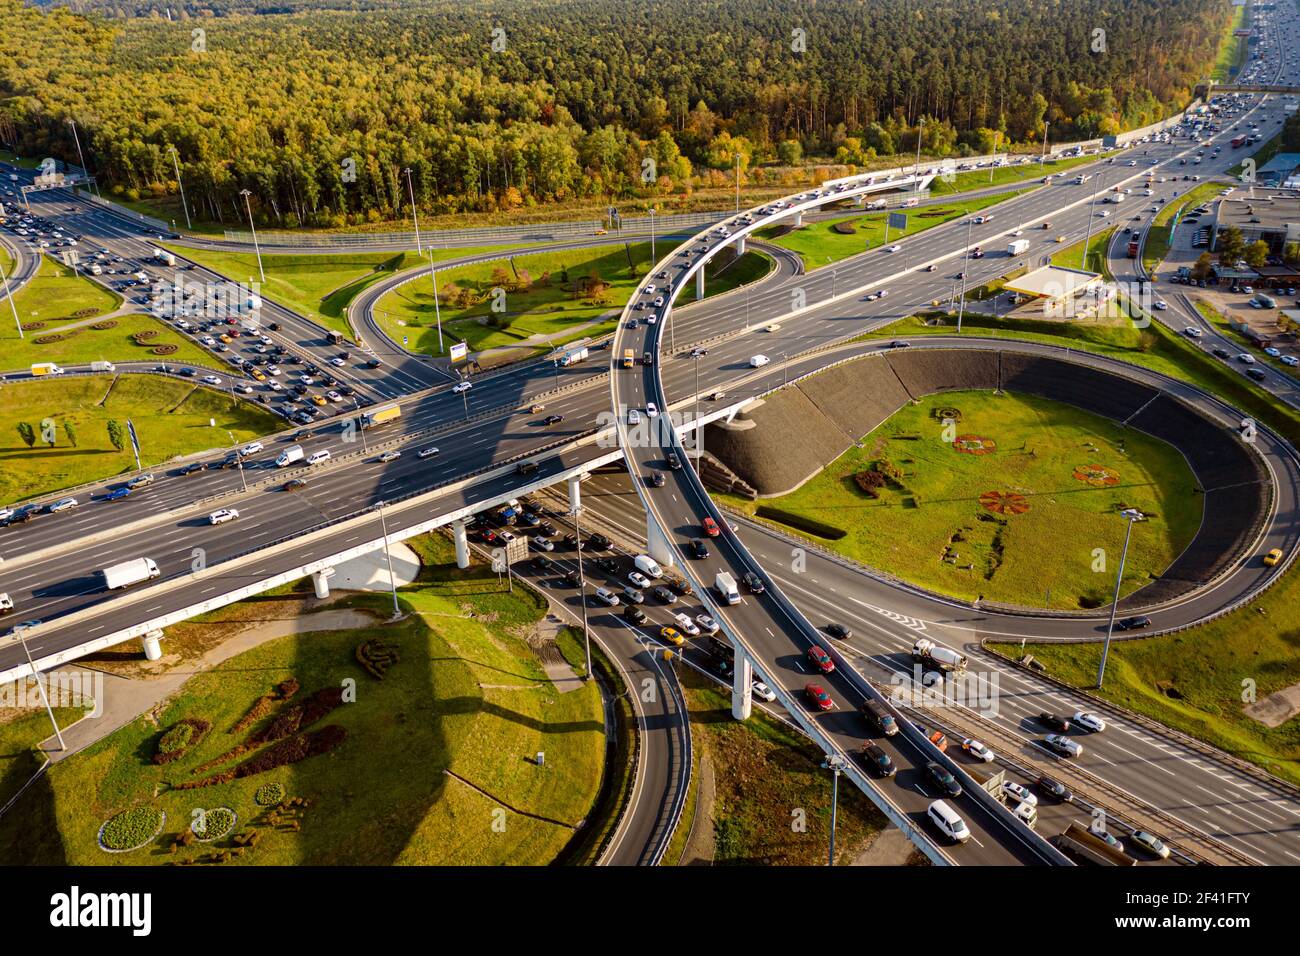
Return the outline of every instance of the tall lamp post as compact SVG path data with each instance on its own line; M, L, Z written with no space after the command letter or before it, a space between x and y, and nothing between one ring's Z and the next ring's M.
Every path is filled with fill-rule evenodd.
M245 198L246 204L246 210L248 215L252 237L259 268L262 283L265 284L265 277L254 223L251 211L251 204L250 200L251 192L249 189L243 189L240 194Z
M835 845L837 821L838 783L839 777L844 768L844 761L837 755L830 755L822 763L823 768L830 769L833 775L832 788L832 806L828 861L828 866L833 867L835 856Z
M709 353L706 350L696 348L691 354L694 361L694 377L695 405L694 415L695 421L695 437L697 449L697 471L702 467L703 447L704 438L702 425L700 425L699 400L698 360Z
M78 153L83 175L89 177L89 172L86 166L81 146L79 141L79 137L74 119L69 116L68 121L74 136L74 140Z
M394 618L400 616L400 610L398 600L397 585L393 569L384 509L385 501L379 500L376 505L380 519L385 553L392 592L394 614Z
M3 286L5 294L8 299L16 326L20 339L25 338L22 327L8 282L8 278L5 272L2 264L0 264L0 282Z
M179 168L178 157L178 153L174 146L169 146L168 148L172 155L174 168L187 225L187 229L192 229L191 219L183 188L183 184Z
M1095 215L1095 206L1097 190L1100 182L1101 174L1094 174L1094 186L1088 209L1089 211L1086 226L1084 244L1081 259L1081 267L1086 273L1088 258L1088 250L1091 234L1092 221Z
M22 646L33 677L37 685L39 693L53 727L59 743L59 750L66 750L67 747L58 724L43 683L33 661L26 639L27 626L19 625L14 630Z
M918 120L917 135L918 135L916 155L916 160L913 173L914 183L914 193L919 193L919 166L924 120L922 115Z
M431 249L429 255L431 280L433 287L433 295L435 307L435 313L438 336L438 351L442 354L443 348L443 339L440 314L440 307L436 276L436 271L433 257Z
M971 231L973 227L973 217L968 219L968 229L965 250L963 260L963 266L961 282L961 289L959 303L959 310L957 326L957 333L961 334L962 323L964 312L964 303L966 288L966 278L969 261L969 256L971 237Z
M410 167L406 167L404 171L406 175L410 200L417 247L417 255L422 253L421 241L418 222L418 216L413 189L412 176L412 171Z
M236 461L241 480L242 490L247 493L247 487L243 464L243 456L240 449L236 443L232 432L228 430L228 434L236 457Z
M1112 604L1103 651L1098 673L1097 684L1098 691L1102 688L1109 650L1116 617L1127 552L1134 522L1143 519L1144 515L1138 509L1126 509L1121 515L1127 519L1127 523L1124 544L1117 576Z
M1048 148L1048 132L1050 125L1049 121L1044 120L1044 136L1042 148L1040 155L1040 174L1042 174Z
M579 594L581 610L585 658L585 667L584 680L590 680L592 671L591 659L590 636L588 621L587 595L585 588L585 572L584 568L580 520L582 509L580 506L571 510L574 521L575 535L577 543L577 558L579 577Z
M655 223L656 209L652 206L648 212L650 221L651 239L651 257L650 268L653 268L655 261Z

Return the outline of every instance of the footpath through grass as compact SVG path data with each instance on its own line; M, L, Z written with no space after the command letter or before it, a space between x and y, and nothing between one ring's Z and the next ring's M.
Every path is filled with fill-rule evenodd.
M551 684L526 639L546 610L543 598L520 586L512 596L482 564L460 572L445 540L423 539L416 544L426 564L417 581L401 590L408 617L395 625L382 625L389 599L381 594L351 598L347 604L377 612L373 626L275 638L191 679L167 703L51 769L0 822L0 859L7 864L139 865L179 863L277 865L543 865L555 859L590 813L600 782L605 749L601 700L594 682L562 694ZM149 821L141 829L142 849L112 855L97 847L101 824L130 807ZM186 837L196 813L225 807L239 818L229 834L205 845ZM187 719L208 725L205 733L168 762L154 762L168 732ZM189 789L183 787L237 766L256 771ZM377 672L360 664L362 657L386 659ZM160 810L166 817L158 837L150 839ZM296 694L275 693L288 681L297 682ZM273 806L277 798L306 804Z
M812 271L885 244L888 213L880 212L855 214L807 223L803 227L787 231L785 226L773 226L759 231L759 237L797 253L803 258L806 269ZM1021 190L990 196L978 197L904 210L908 217L907 229L888 229L889 244L1008 200L1025 192ZM899 268L903 267L907 253L890 253L880 250L882 256L893 255L899 257Z
M104 479L135 468L128 440L119 452L110 441L107 422L132 420L140 438L142 462L148 467L178 456L230 444L229 430L240 442L278 429L281 421L259 407L203 387L156 376L118 375L13 382L5 386L0 411L0 505L44 494L66 487ZM29 448L19 431L19 423L29 424L35 434L35 444ZM46 421L55 443L51 448L41 438ZM68 425L72 427L75 445L67 432Z
M1200 524L1202 503L1191 471L1177 449L1144 434L1068 405L1020 394L962 391L930 396L902 408L795 492L760 502L763 506L844 531L844 537L820 544L929 589L963 599L1065 609L1095 608L1108 601L1114 581L1095 570L1095 548L1117 555L1123 546L1125 523L1117 514L1126 507L1139 507L1150 519L1136 528L1125 577L1125 594L1156 578L1192 540ZM858 476L875 479L874 496L861 488Z

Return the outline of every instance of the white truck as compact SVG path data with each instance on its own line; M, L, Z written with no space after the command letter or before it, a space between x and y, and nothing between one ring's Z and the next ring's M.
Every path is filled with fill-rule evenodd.
M113 363L106 361L92 361L91 366L91 372L115 372L115 366Z
M634 567L648 578L654 580L662 577L664 573L662 568L654 559L647 555L636 555L634 558Z
M740 594L734 577L726 572L720 572L715 576L714 588L720 599L730 606L740 603Z
M160 576L160 572L155 562L146 556L117 563L104 569L100 572L108 589L113 590L131 586Z
M176 259L175 255L165 250L158 248L153 248L153 256L155 260L167 266L172 267L176 266Z
M95 276L100 276L103 274L103 270L102 266L97 263L91 265L89 269L90 273Z
M293 445L282 452L277 458L275 463L277 467L285 467L296 462L301 462L304 458L304 449L299 445Z
M915 642L912 652L913 659L924 665L943 671L963 671L967 666L968 662L965 656L927 638L922 638Z
M1009 243L1007 249L1008 256L1016 256L1025 253L1028 249L1030 244L1028 240L1022 239L1016 239Z
M581 347L581 348L573 349L564 353L559 360L560 365L566 367L576 364L586 359L590 353L587 347Z

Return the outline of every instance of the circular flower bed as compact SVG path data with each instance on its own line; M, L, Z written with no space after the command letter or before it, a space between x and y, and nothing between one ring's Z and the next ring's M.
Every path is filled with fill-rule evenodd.
M994 513L1006 515L1022 514L1030 510L1030 502L1021 494L1010 492L989 491L979 495L979 502L986 509Z
M980 455L993 454L996 450L996 443L993 439L971 434L956 436L953 442L954 450L961 453Z
M53 344L64 340L70 337L71 333L52 333L40 336L33 339L34 344Z
M33 321L31 322L23 323L21 327L23 331L36 331L44 328L49 324L44 321Z
M231 833L237 824L237 816L232 809L224 806L207 810L197 818L192 825L192 830L196 839L200 842L207 843L220 839ZM202 826L201 830L199 824L201 820Z
M91 325L91 328L95 330L108 330L116 327L119 323L115 320L104 320Z
M120 812L104 823L98 833L99 847L107 852L129 852L145 846L157 837L165 824L166 814L155 806L138 806Z
M1120 481L1120 474L1115 470L1099 464L1087 464L1089 465L1076 466L1073 472L1074 478L1096 487L1104 487L1117 485Z
M101 310L96 308L85 308L73 313L73 317L78 318L87 318L99 314Z
M132 336L135 341L142 342L154 338L158 335L158 330L154 329L147 329L137 332Z
M174 344L165 344L152 347L150 350L151 354L163 356L172 354L178 351L178 346Z
M256 803L261 806L272 806L277 805L283 801L285 796L284 786L280 783L268 783L258 788L254 797Z

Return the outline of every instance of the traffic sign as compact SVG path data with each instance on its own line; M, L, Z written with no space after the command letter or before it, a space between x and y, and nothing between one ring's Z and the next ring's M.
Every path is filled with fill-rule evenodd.
M467 356L468 352L468 347L466 343L456 343L451 346L450 351L450 358L452 362L456 362L464 360Z
M905 230L907 226L907 214L898 212L888 213L888 218L887 223L888 227Z

